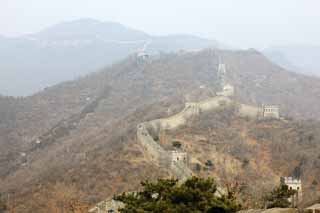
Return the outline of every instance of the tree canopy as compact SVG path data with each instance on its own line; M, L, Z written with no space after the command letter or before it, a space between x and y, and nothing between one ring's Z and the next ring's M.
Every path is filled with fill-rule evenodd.
M180 185L177 180L171 179L159 179L155 184L147 181L141 183L143 190L136 193L124 193L114 197L115 200L123 202L126 206L120 210L120 212L127 213L136 213L153 212L158 213L163 212L174 213L182 212L187 213L191 212L195 213L199 212L223 212L229 213L239 211L240 206L236 201L233 193L228 193L224 195L218 195L215 181L211 178L205 179L197 177L192 177Z
M2 213L6 211L7 210L7 206L6 203L3 198L1 194L0 195L0 213Z
M276 188L270 193L265 197L267 208L277 208L275 207L281 208L285 208L290 207L291 203L290 204L289 198L296 193L296 191L291 189L289 189L287 185L281 185L280 187Z

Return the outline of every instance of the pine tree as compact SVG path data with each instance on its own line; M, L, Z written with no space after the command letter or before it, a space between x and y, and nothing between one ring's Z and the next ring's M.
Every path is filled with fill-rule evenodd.
M267 208L277 208L275 207L281 208L285 208L290 207L291 203L289 202L289 198L296 193L296 191L291 189L289 189L287 185L281 185L280 187L276 188L270 193L265 197L265 200Z
M169 179L160 179L155 183L151 183L147 181L142 183L143 190L136 193L124 193L114 198L115 200L123 202L126 206L119 212L128 213L137 213L150 212L161 213L159 212L177 213L181 212L185 213L216 212L230 213L238 211L240 207L232 193L228 193L227 195L218 196L216 195L217 187L213 179L205 179L196 177L192 177L179 185L177 180Z

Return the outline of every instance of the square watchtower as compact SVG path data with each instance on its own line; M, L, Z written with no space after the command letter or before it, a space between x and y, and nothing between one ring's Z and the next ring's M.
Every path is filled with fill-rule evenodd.
M302 200L302 184L301 180L293 177L280 177L280 184L283 185L287 185L289 190L294 190L296 191L295 195L292 196L289 200L292 204L293 207L296 207L298 203Z
M263 108L263 118L269 118L280 119L280 109L278 105L264 105Z
M187 153L182 151L180 151L174 150L170 152L171 158L171 165L175 163L181 164L188 165L189 161Z

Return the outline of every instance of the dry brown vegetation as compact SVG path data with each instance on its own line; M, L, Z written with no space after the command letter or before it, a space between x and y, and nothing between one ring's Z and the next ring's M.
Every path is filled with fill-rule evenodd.
M320 158L318 150L320 149L320 122L306 121L302 122L290 121L266 120L253 120L238 118L233 113L233 108L226 111L202 115L200 119L192 122L185 127L173 132L167 132L165 141L169 146L172 141L179 141L184 149L192 156L191 166L196 174L206 176L214 176L223 185L237 184L239 187L239 193L246 207L263 207L263 196L271 189L278 185L280 176L292 176L301 178L303 182L303 187L305 198L305 202L317 199L316 193L320 190L320 186L317 182L320 172Z
M223 62L227 64L229 80L236 86L238 101L252 104L273 103L280 104L284 112L295 119L306 118L319 119L320 113L316 107L319 103L320 83L318 79L290 73L272 64L256 51L219 51L207 50L196 54L172 55L163 55L144 65L139 65L133 56L102 71L71 82L67 82L48 89L33 96L19 99L14 98L0 97L0 191L10 197L9 205L18 212L41 212L47 208L49 212L73 202L83 209L117 193L126 190L135 190L141 180L169 176L168 171L147 161L135 136L136 125L141 122L173 114L183 107L183 103L187 100L191 101L202 100L210 96L217 88L217 76L218 56L223 56ZM266 189L275 184L278 175L289 175L297 166L304 170L303 177L307 184L312 183L312 177L319 177L318 160L314 150L318 147L318 123L307 121L283 123L279 122L257 122L244 119L234 119L231 110L218 115L222 118L202 119L187 129L182 129L178 138L184 138L189 145L188 150L195 155L201 165L207 161L207 154L213 157L214 168L209 173L219 177L238 177L250 184L245 190L247 197L256 189L263 182ZM206 85L206 89L200 89L200 85ZM41 143L35 143L39 137ZM208 171L202 171L204 176ZM49 203L44 203L47 198Z

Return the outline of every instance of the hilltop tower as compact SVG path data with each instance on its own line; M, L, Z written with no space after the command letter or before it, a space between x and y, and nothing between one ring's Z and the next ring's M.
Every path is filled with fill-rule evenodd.
M146 51L148 47L152 42L151 40L146 40L142 48L137 51L136 55L138 63L139 64L143 64L147 62L150 62L150 56Z
M220 63L218 67L218 76L220 84L221 89L223 89L224 85L225 87L226 81L226 68L225 64Z
M222 63L220 63L218 67L218 76L220 84L220 87L221 91L217 93L217 95L224 96L234 96L234 88L231 84L227 82L226 77L226 65Z

